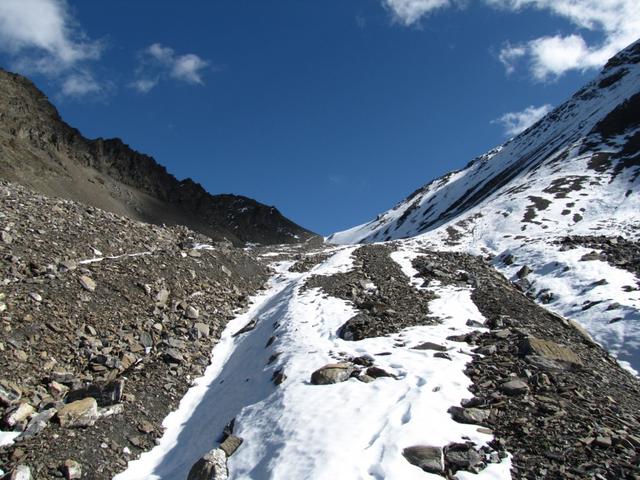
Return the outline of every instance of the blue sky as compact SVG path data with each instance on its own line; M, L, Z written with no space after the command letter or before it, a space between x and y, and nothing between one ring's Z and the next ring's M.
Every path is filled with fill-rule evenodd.
M239 193L278 207L287 217L323 235L359 224L385 210L431 179L459 167L500 143L562 101L594 75L609 56L635 39L640 29L640 11L636 0L259 0L180 1L116 0L93 2L53 0L1 0L0 5L0 65L28 76L53 100L65 120L88 137L118 137L137 150L148 153L179 178L191 177L213 193Z

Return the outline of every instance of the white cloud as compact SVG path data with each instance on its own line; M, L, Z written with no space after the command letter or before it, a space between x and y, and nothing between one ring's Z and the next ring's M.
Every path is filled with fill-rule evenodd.
M74 73L65 78L62 84L62 95L73 97L82 97L88 94L100 94L104 92L103 88L93 77L89 72L83 72L81 73Z
M139 54L140 64L136 72L137 79L129 85L141 93L147 93L153 89L159 82L163 78L170 77L191 84L195 84L204 85L202 74L203 70L209 66L209 62L194 54L176 55L175 50L170 47L164 46L159 43L154 43Z
M64 94L70 96L80 96L92 93L101 88L86 67L86 61L99 59L104 46L99 42L89 41L79 29L70 14L66 0L1 0L0 5L0 50L9 54L12 62L11 68L28 74L40 73L59 80Z
M383 0L383 4L392 12L395 20L408 26L413 24L432 11L450 6L454 3L450 0Z
M546 11L568 21L575 28L600 34L602 38L599 42L588 43L579 31L574 31L567 35L561 35L556 32L515 45L509 43L500 51L499 58L508 73L514 72L516 60L526 58L535 80L548 80L558 77L571 70L583 71L589 69L601 67L610 57L636 40L640 34L640 6L637 0L482 0L486 5L517 13L528 8ZM410 25L418 21L422 17L437 9L449 7L458 4L458 0L382 0L383 5L391 10L395 19L406 25Z
M131 83L130 86L139 92L145 94L151 91L158 84L159 80L158 78L148 79L150 78L140 78Z
M546 104L539 107L530 106L519 112L510 112L506 113L496 120L492 121L492 123L499 123L503 125L506 135L511 136L515 136L528 128L534 124L550 112L554 108L550 105Z
M501 49L499 56L500 61L505 67L507 74L512 74L515 70L515 63L526 54L526 49L521 46L513 46L507 42L507 45Z

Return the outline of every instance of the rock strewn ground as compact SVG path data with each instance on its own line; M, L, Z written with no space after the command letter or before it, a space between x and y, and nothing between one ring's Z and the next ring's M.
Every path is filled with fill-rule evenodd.
M340 334L342 338L354 340L396 333L409 326L434 324L437 320L428 316L428 302L435 297L431 293L417 290L409 284L409 280L398 265L389 256L395 249L388 245L365 245L354 251L354 267L351 271L330 276L314 276L305 283L307 288L320 288L328 295L352 302L362 312L342 327Z
M0 418L5 417L4 430L9 430L6 418L21 404L32 406L46 428L35 436L18 441L14 446L0 449L0 464L6 472L23 463L30 466L35 479L62 477L68 469L63 463L69 459L79 463L85 479L108 479L123 468L128 460L154 445L154 439L162 434L161 421L175 407L191 383L208 365L210 351L226 322L247 304L248 297L264 285L269 271L250 255L227 244L217 244L210 250L194 250L195 242L209 240L182 227L164 228L141 223L69 201L49 199L3 181L0 185L0 329ZM97 399L99 419L89 404L87 412L71 415L55 415L67 403L89 397ZM13 429L24 429L30 420L28 415L14 423ZM103 256L117 257L83 265L80 261ZM82 414L87 426L75 428L71 424ZM137 256L124 255L147 252Z
M513 453L513 477L517 479L639 479L640 472L640 382L616 363L609 355L569 322L537 306L481 260L464 254L431 252L415 261L414 265L428 282L436 278L443 283L457 283L461 268L474 278L475 287L472 298L492 329L489 333L471 335L459 340L478 345L478 355L467 369L467 373L474 382L473 398L462 407L483 409L489 416L484 423L495 431L496 439L495 448Z

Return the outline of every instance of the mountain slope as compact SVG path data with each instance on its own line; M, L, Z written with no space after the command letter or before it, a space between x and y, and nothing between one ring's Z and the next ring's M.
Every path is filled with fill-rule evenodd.
M0 70L0 177L20 183L43 193L78 201L138 220L158 224L182 224L215 239L225 238L237 244L248 242L269 243L293 243L306 240L314 235L282 216L274 207L266 206L246 197L233 195L211 195L190 179L179 181L151 157L134 151L118 139L103 139L89 140L64 122L45 96L27 78Z
M610 60L597 78L533 126L508 142L469 163L464 169L450 173L422 187L396 206L370 222L332 235L328 240L335 243L363 243L406 238L423 246L491 256L495 265L531 296L546 304L552 310L581 322L599 342L636 370L640 370L640 294L638 290L638 238L640 231L640 75L640 42L636 42Z

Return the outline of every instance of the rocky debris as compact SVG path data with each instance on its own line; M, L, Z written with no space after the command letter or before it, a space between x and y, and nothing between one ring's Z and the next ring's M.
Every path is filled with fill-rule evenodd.
M227 194L211 195L202 186L190 179L178 180L151 157L133 150L120 139L87 139L76 130L65 123L43 93L24 77L0 69L0 103L2 110L0 121L0 175L4 179L16 182L44 193L107 209L135 220L151 222L160 225L184 225L224 244L232 242L239 247L246 242L275 244L304 242L317 236L283 216L275 207L262 204L247 197ZM14 231L5 231L0 238L4 244L11 244Z
M625 238L620 236L616 237L596 236L567 236L557 242L563 250L572 249L578 247L592 248L597 250L582 257L582 261L599 260L608 262L611 266L624 269L636 275L640 279L640 242Z
M243 443L243 439L234 435L230 435L221 443L219 448L224 451L227 456L228 457L232 456L239 447Z
M338 335L343 339L356 341L368 338L387 335L398 332L404 328L417 325L428 325L436 323L435 319L428 316L428 304L434 295L424 290L418 291L413 287L396 262L391 259L390 254L396 249L392 244L386 245L363 245L353 252L354 267L351 271L328 276L313 276L307 280L305 288L320 288L331 296L352 302L360 312L339 328Z
M313 372L311 376L311 383L315 385L325 385L343 382L349 379L355 370L353 365L346 363L337 363L333 364L328 364Z
M491 429L496 439L489 444L493 452L473 449L484 459L504 456L507 451L512 455L512 475L514 479L540 480L545 479L632 479L640 476L640 442L634 441L640 428L640 382L616 363L610 356L570 322L541 308L517 290L502 276L480 259L465 254L425 252L431 267L422 270L425 260L419 257L413 266L427 279L432 278L434 266L440 271L439 280L446 284L457 284L458 271L462 269L477 279L471 298L485 318L490 331L450 337L452 341L464 341L477 346L475 355L465 371L473 382L471 390L474 397L451 411L465 421L478 423L464 414L473 408L485 413L481 423ZM444 452L446 465L458 464L462 469L473 471L483 468L475 454L467 450L462 459L457 447Z
M90 471L94 480L109 479L126 467L126 463L153 446L162 432L161 421L178 403L195 378L201 375L209 362L210 352L227 322L245 309L250 296L262 288L270 272L253 254L212 240L181 227L164 228L138 222L66 200L52 199L36 195L21 187L0 181L0 229L10 225L11 244L0 242L0 303L7 307L0 314L0 420L23 402L32 406L35 412L12 428L22 432L13 446L0 448L0 464L9 472L20 462L13 451L22 450L36 479L61 476L60 466L70 457L82 465L85 478ZM91 427L65 428L57 421L58 410L88 396L96 399L98 420ZM187 238L213 247L200 250L200 257L188 256L178 244ZM80 284L81 275L95 280L97 287L92 293ZM148 434L137 430L144 420L154 427ZM197 320L186 316L190 305L199 311ZM182 362L166 361L169 349ZM104 257L100 262L82 263L97 256ZM36 292L43 300L34 301L31 292Z
M228 472L226 464L227 457L225 453L221 448L217 448L210 451L194 464L188 475L187 480L226 480L228 477Z
M90 397L84 399L75 401L65 405L58 410L57 416L60 426L64 428L86 427L93 426L99 417L97 403L95 399Z
M404 449L402 453L409 462L414 465L429 473L440 474L444 472L444 464L443 451L441 447L421 446L412 446Z

